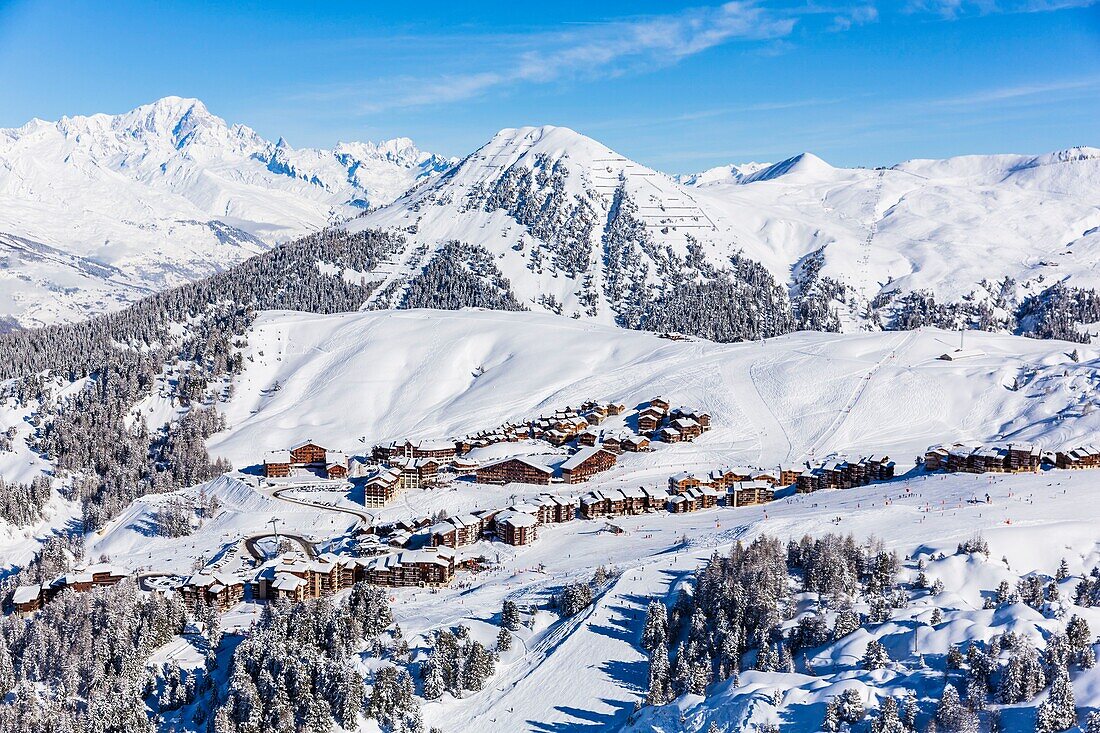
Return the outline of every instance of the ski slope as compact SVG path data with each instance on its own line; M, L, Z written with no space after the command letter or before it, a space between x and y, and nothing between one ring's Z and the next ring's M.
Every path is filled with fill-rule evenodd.
M244 371L223 410L230 428L208 441L211 453L227 457L238 469L260 463L263 453L309 438L350 454L369 452L371 445L401 438L448 438L529 418L589 399L622 401L630 409L655 395L712 412L713 429L692 443L659 446L653 453L630 455L630 472L646 471L655 476L730 463L770 466L842 454L888 453L904 468L932 443L957 440L1038 442L1049 449L1093 434L1100 416L1095 409L1100 352L1088 347L984 333L967 334L967 346L984 354L950 363L936 358L958 347L958 334L934 330L848 334L794 333L765 342L718 344L702 340L672 341L649 334L537 313L409 310L319 315L283 312L261 314L248 336Z

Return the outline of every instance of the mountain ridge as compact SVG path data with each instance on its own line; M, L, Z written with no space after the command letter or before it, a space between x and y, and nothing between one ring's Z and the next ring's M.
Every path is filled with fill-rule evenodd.
M372 143L342 142L330 150L291 147L284 138L274 144L243 124L229 124L196 99L167 97L123 113L67 116L53 123L35 119L20 127L0 130L0 257L6 266L0 269L0 314L28 326L80 319L87 314L115 310L148 291L164 289L219 271L264 249L345 220L392 199L418 181L440 174L452 161L418 149L407 137ZM118 273L108 281L41 253L63 250L75 261L97 263ZM15 246L16 239L31 246Z

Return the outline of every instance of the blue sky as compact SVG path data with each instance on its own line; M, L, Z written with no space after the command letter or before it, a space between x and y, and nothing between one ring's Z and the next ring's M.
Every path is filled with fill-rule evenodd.
M18 126L29 119L125 110L168 94L197 97L229 122L244 122L273 140L282 134L294 146L329 146L340 140L411 136L422 148L450 155L466 154L501 128L530 124L566 124L635 159L668 172L692 171L734 161L776 160L808 149L837 165L883 165L909 158L997 152L1042 152L1077 145L1100 145L1100 5L1094 0L903 0L896 2L825 0L707 4L701 2L407 3L33 2L0 0L0 127Z

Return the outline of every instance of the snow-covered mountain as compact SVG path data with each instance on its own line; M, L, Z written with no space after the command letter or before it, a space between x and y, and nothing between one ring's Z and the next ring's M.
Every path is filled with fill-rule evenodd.
M380 227L404 231L409 247L386 271L388 304L400 303L401 283L430 260L432 250L453 239L485 248L524 306L611 323L690 330L681 314L697 310L693 302L737 298L757 305L747 319L774 320L779 298L750 263L760 263L794 304L796 326L851 329L889 325L901 295L927 291L946 312L935 318L942 326L953 320L997 319L1011 329L1016 307L1023 298L1063 280L1078 288L1100 285L1100 149L1078 148L1036 157L1007 155L909 161L881 170L836 168L808 152L771 165L730 166L676 179L635 163L591 139L560 126L503 130L442 177L353 222L353 228ZM1014 281L1002 289L998 283L1006 276ZM768 335L767 327L747 332Z
M376 143L341 143L331 150L294 149L284 140L272 143L244 125L229 125L197 100L168 97L123 114L66 117L56 122L33 120L20 128L0 130L0 323L31 325L79 319L90 313L112 310L142 295L216 272L272 245L355 216L369 207L388 203L410 187L446 169L451 161L419 150L407 137Z

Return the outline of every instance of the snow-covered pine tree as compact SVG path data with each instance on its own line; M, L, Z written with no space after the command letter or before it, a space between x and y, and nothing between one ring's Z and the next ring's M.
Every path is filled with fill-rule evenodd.
M468 644L463 674L463 687L468 690L479 691L484 687L485 682L493 675L495 668L495 663L492 655L479 641L473 640Z
M654 648L650 654L648 677L648 688L646 700L647 704L656 706L665 704L671 700L671 675L667 647L662 644Z
M886 648L876 639L871 639L866 648L865 653L861 661L861 667L866 670L876 670L885 668L890 664L891 660Z
M854 688L848 688L835 698L837 715L839 720L851 725L863 720L866 714L866 710L864 702L858 690Z
M1036 721L1036 733L1059 733L1074 727L1077 723L1077 716L1075 698L1068 671L1062 666L1052 671L1053 680L1048 698L1038 706Z
M886 697L880 706L878 715L872 720L870 728L871 733L905 733L906 729L900 717L897 702L893 697Z
M499 631L496 640L496 648L498 653L507 651L511 648L512 640L512 635L507 628L502 626Z
M518 606L514 601L506 599L502 605L501 622L501 626L509 631L514 632L520 628L521 622Z
M655 599L650 601L647 607L647 614L642 633L641 645L644 650L651 651L658 645L666 643L668 634L668 626L667 609L663 602Z

